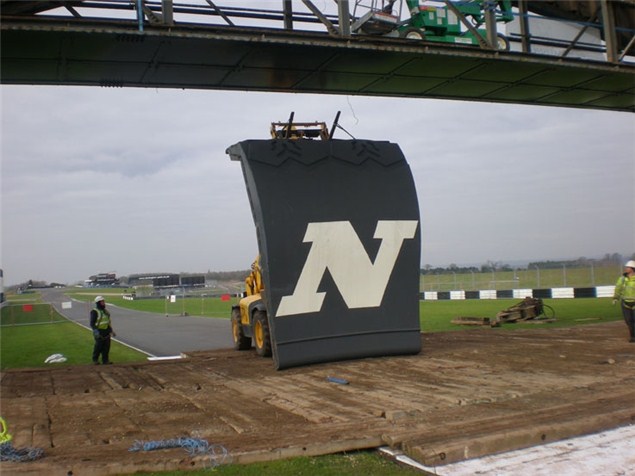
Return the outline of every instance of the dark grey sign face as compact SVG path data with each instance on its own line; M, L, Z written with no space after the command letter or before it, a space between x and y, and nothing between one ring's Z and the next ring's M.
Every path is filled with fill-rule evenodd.
M257 231L275 366L279 369L305 364L366 357L416 353L420 351L419 297L420 231L418 202L410 169L399 147L389 142L357 140L247 140L230 147L227 151L241 162Z

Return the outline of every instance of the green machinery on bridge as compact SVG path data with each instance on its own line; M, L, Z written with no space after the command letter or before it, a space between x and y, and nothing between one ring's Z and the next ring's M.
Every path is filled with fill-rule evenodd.
M409 17L401 21L401 11L394 15L394 5L397 0L375 0L364 2L360 0L356 2L356 8L368 8L368 12L355 21L351 28L354 33L374 35L395 36L416 40L469 45L481 45L487 42L487 30L481 27L485 25L489 14L494 21L507 23L513 20L512 5L511 0L490 1L486 0L476 0L443 4L433 5L420 4L420 0L405 0L408 10ZM509 50L509 41L503 34L497 34L496 47L500 50Z

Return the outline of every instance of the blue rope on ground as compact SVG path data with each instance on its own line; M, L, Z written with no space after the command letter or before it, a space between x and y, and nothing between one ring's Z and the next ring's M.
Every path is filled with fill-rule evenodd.
M150 451L162 449L177 448L184 448L190 457L199 456L209 456L209 460L211 467L215 467L225 462L228 456L228 451L224 446L215 444L211 445L204 439L187 437L173 439L149 441L147 442L137 440L129 449L130 452L145 451Z
M180 438L164 440L144 442L142 441L136 441L129 450L130 452L141 451L149 451L161 449L176 448L181 447L190 453L201 452L201 449L207 449L209 445L207 441L200 439L199 438L187 438Z
M44 450L41 448L36 448L30 447L18 449L13 447L12 443L8 442L0 444L0 461L24 462L36 460L44 456Z

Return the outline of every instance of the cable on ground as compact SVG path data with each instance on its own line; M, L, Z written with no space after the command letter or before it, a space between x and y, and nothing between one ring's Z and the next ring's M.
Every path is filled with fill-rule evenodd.
M204 461L209 461L210 467L215 467L226 462L229 454L227 450L224 446L216 444L210 445L205 439L186 437L180 437L175 439L148 441L146 442L137 440L129 449L130 452L145 451L174 448L184 448L190 457L202 456Z
M33 461L42 458L44 455L44 450L41 448L28 447L24 448L15 448L12 443L8 442L0 444L0 461L22 462Z

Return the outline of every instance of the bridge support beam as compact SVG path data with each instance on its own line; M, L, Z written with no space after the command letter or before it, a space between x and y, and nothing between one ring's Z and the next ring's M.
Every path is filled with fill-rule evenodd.
M601 9L604 34L604 38L606 46L607 61L611 63L618 63L617 44L617 39L615 27L615 18L612 3L607 0L600 0Z
M521 41L522 49L522 53L531 53L531 37L530 33L528 11L527 4L527 0L518 0L518 4L520 20Z
M337 32L332 34L301 32L297 37L288 31L270 31L265 35L238 28L211 30L182 27L179 20L172 28L132 20L112 23L96 20L73 22L63 18L37 16L33 18L3 17L1 23L0 78L4 84L34 84L234 90L256 89L262 91L331 94L357 94L374 96L453 99L627 111L635 111L635 99L632 92L635 69L631 64L591 62L555 57L501 54L491 48L449 48L444 46L414 42L344 38ZM144 35L136 29L145 27Z
M349 0L338 0L338 11L339 25L340 35L346 37L351 35L350 23L351 23L350 19Z
M496 2L490 1L484 3L484 13L487 36L487 41L494 49L498 49L497 26L495 8L496 10Z
M162 10L163 22L165 25L172 26L174 25L173 14L173 0L162 0Z
M293 15L292 0L283 0L283 22L285 30L293 30Z

